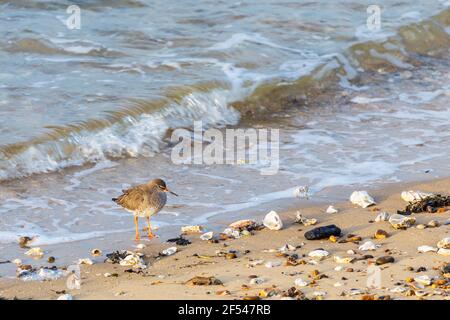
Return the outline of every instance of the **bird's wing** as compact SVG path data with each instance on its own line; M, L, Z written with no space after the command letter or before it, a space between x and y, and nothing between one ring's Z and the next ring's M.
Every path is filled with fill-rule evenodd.
M137 186L123 191L123 194L114 200L115 202L124 208L133 211L138 210L144 203L146 199L146 194L144 189L140 186Z

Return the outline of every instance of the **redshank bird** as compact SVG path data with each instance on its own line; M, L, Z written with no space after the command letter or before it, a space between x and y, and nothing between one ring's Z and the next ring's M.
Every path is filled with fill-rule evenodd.
M148 236L150 239L154 236L151 229L150 218L153 215L157 213L165 206L167 199L167 193L170 193L176 196L179 196L177 194L171 191L166 187L166 183L161 179L154 179L145 184L138 185L126 190L122 190L123 194L116 198L111 199L128 211L134 214L134 220L136 231L136 241L140 241L138 217L144 217L147 219L148 227Z

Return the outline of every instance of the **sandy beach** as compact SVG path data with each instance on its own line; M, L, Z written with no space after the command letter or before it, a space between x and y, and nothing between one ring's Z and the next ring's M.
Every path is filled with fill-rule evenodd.
M220 240L216 243L200 240L198 233L184 236L192 242L186 246L176 245L178 252L169 256L159 255L162 250L173 247L174 243L162 243L157 240L145 241L145 248L116 248L141 252L147 268L131 272L129 267L105 262L107 251L98 257L92 257L89 252L80 258L91 258L94 265L81 265L81 280L80 289L67 289L66 276L54 281L23 281L19 279L0 279L0 296L5 299L56 299L66 293L77 299L266 299L391 299L449 299L448 279L441 271L443 266L448 265L450 258L435 252L419 253L417 247L427 245L435 248L438 241L449 236L450 211L440 210L436 213L420 213L411 215L416 219L415 225L404 230L395 230L388 221L374 222L376 216L381 212L392 214L404 209L407 203L399 197L403 190L417 190L445 195L450 189L450 178L418 184L403 184L379 190L368 190L378 204L364 209L349 202L328 204L300 209L303 217L318 219L317 225L305 226L295 222L297 210L279 213L284 225L281 230L276 231L265 228L253 231L251 235L234 239ZM351 234L361 237L361 241L341 243L328 240L306 240L304 233L313 228L332 224L342 229L341 239L345 239ZM380 288L367 288L368 270L382 256L394 257L394 262L380 265L381 284ZM193 285L186 282L197 276L202 277L213 277L223 284ZM326 250L330 255L321 260L309 257L309 253L318 249ZM368 240L379 246L373 251L363 251L358 248ZM386 231L388 235L386 239L374 239L374 235L378 229ZM427 225L432 219L438 222L439 227L416 228L421 224ZM351 263L337 263L335 256L342 258L357 258ZM331 204L340 211L333 214L324 212ZM285 245L289 245L284 254L278 250ZM428 281L426 275L431 280L429 285L419 283ZM38 259L32 267L40 266ZM298 255L288 259L293 254Z

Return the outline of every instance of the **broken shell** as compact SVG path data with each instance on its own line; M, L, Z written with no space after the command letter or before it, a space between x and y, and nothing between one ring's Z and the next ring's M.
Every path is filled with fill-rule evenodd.
M300 278L299 278L295 280L294 283L295 285L299 287L303 287L308 286L309 283Z
M77 263L79 265L85 264L86 265L93 265L93 261L92 260L88 258L83 258L85 259L79 259Z
M343 270L343 266L337 266L333 269L336 271L338 271L338 272Z
M426 193L418 191L404 191L401 193L401 197L404 201L409 202L411 202L424 199L428 197L435 195L431 193Z
M299 186L293 190L293 196L298 198L302 198L309 199L309 187L307 186Z
M271 230L278 230L282 229L283 225L282 221L277 212L273 211L270 211L265 217L263 221L264 226Z
M23 265L22 264L22 260L18 259L14 259L13 261L12 259L12 263L16 265L17 266Z
M346 264L351 263L356 259L353 257L345 257L343 258L338 256L334 256L334 261L337 263L342 264Z
M318 249L318 250L311 251L308 255L310 257L315 258L320 260L325 259L328 255L329 257L329 252L325 250Z
M375 234L374 237L376 239L384 239L388 237L388 233L386 231L379 229L378 229Z
M163 250L162 253L163 255L168 256L175 254L177 251L177 247L170 247L168 248Z
M278 251L284 253L284 252L295 251L296 249L297 248L291 245L286 243L285 245L278 249Z
M326 213L330 214L334 214L340 212L333 206L329 206L326 211Z
M43 256L44 254L44 253L41 248L37 247L31 249L26 252L25 251L25 255L37 257L39 257L39 258Z
M97 257L101 255L102 255L102 251L99 249L92 249L91 251L91 255L95 257Z
M280 261L269 261L265 263L265 267L270 268L272 268L277 267L282 265L282 262Z
M141 250L145 248L146 246L146 245L141 243L137 245L136 244L136 248Z
M265 282L265 279L263 278L258 277L256 278L251 279L249 283L252 285L254 285L261 284Z
M390 224L396 229L405 229L410 227L415 224L416 220L414 217L409 217L398 214L393 214L389 219Z
M422 246L420 246L417 248L418 252L424 253L429 252L435 252L439 249L430 246L424 245Z
M417 229L422 230L427 228L427 226L423 224L420 224L416 226Z
M441 249L450 249L450 237L447 237L441 240L437 243L437 247Z
M304 225L305 226L315 225L318 222L317 219L312 218L312 219L305 218L298 210L297 212L296 219L296 223L299 223Z
M181 231L183 234L194 233L201 233L202 231L202 226L194 225L196 226L185 226L181 227Z
M226 228L223 232L223 234L229 237L234 238L240 238L240 233L239 231L232 228Z
M225 258L229 260L234 259L238 258L237 257L236 253L226 253Z
M54 263L56 259L54 258L56 257L51 256L49 258L48 256L47 262L50 263Z
M450 249L441 248L436 252L439 254L445 256L450 256Z
M372 251L377 249L381 245L377 245L370 241L366 241L364 244L359 247L359 250L364 251Z
M205 233L200 236L200 239L204 241L207 241L213 238L213 233L212 231L210 232Z
M380 212L375 219L376 222L388 221L389 219L389 213L385 212Z
M424 276L419 276L414 278L414 282L415 280L416 282L426 286L431 285L432 279L427 275L422 275Z
M440 225L440 223L439 222L435 220L432 220L428 222L427 226L432 228L439 227Z
M350 197L350 201L354 204L356 204L364 208L368 207L374 204L376 204L375 200L366 192L368 191L354 191Z

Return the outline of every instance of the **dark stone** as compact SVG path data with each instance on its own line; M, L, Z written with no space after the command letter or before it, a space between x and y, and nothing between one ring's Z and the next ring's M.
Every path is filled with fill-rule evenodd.
M382 265L388 263L392 263L396 260L391 256L385 256L378 258L376 261L376 265Z
M444 274L450 273L450 264L445 265L447 266L443 266L442 271Z
M334 225L327 225L329 226L318 227L311 230L305 233L305 238L309 240L314 240L327 239L331 236L340 236L341 234L341 229Z
M420 272L424 272L428 270L424 267L419 267L419 268L415 271L419 273Z
M191 244L191 242L187 239L183 238L183 236L181 235L177 238L168 239L167 242L176 243L178 245L185 246Z

